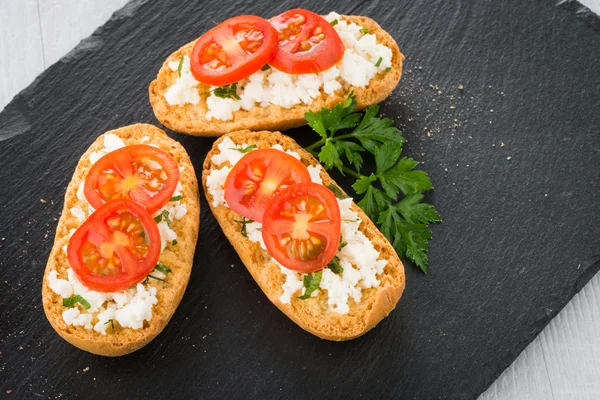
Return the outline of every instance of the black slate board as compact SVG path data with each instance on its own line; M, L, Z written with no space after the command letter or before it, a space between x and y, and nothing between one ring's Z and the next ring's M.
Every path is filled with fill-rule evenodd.
M113 398L265 397L270 398L476 398L502 371L600 267L600 32L596 19L546 1L372 1L350 5L342 1L255 3L223 0L218 3L187 1L165 2L133 1L15 98L0 115L0 352L0 390L16 398L48 397ZM203 200L201 229L190 286L171 323L156 340L132 355L112 360L81 352L60 339L45 320L41 305L41 280L65 190L78 159L97 135L113 128L137 122L156 123L147 99L147 88L166 55L225 18L245 12L268 17L298 5L324 13L329 11L372 16L395 37L407 57L406 71L396 92L381 105L384 114L396 120L408 139L405 152L424 162L436 188L429 196L445 220L434 228L428 277L407 264L407 288L396 310L370 334L348 343L329 343L305 333L272 306L255 284L224 237ZM198 172L213 140L173 134L187 148ZM287 132L306 145L316 136L307 128Z

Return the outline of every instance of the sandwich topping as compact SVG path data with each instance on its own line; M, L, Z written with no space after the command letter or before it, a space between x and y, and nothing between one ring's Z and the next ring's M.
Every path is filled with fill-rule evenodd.
M325 234L332 229L313 229L316 239L323 239L324 244L335 243L333 256L324 257L326 265L302 270L296 265L283 266L279 261L286 261L279 253L276 260L274 256L271 261L279 266L284 278L279 299L283 304L290 304L293 297L304 299L318 296L322 291L326 296L330 310L339 314L347 314L350 309L350 302L360 303L363 289L376 288L380 283L379 277L387 264L387 260L379 260L380 253L376 250L373 244L360 229L362 221L353 209L351 198L340 199L335 198L339 212L338 234L335 239ZM273 256L278 252L286 252L285 246L281 246L274 252L272 244L264 243L266 224L275 221L268 214L284 215L286 207L279 208L275 202L288 204L288 211L292 211L292 205L298 206L299 202L285 200L295 197L285 193L294 189L302 195L302 185L317 185L330 193L330 189L322 185L320 164L307 167L312 182L293 185L280 190L266 208L262 223L254 220L242 220L242 234ZM220 168L212 170L207 179L207 185L214 207L222 206L229 207L225 194L228 175L245 155L240 150L251 148L248 144L236 144L227 137L218 145L219 153L213 156L211 162ZM294 240L286 242L285 238L280 242L287 246L288 254L306 254L309 259L312 251L319 255L327 246L317 241L310 242L311 236L304 241L297 241L295 247L290 247ZM278 144L271 147L300 160L299 154L289 150L285 150ZM317 218L318 223L329 221L329 218ZM288 228L279 232L291 232ZM318 202L313 204L319 209ZM270 230L277 234L277 229ZM256 151L252 148L247 152Z
M377 41L377 37L362 26L343 20L339 14L332 12L324 18L305 10L291 10L269 21L279 33L279 46L274 56L268 64L236 82L234 87L226 85L227 91L222 90L223 86L215 86L208 81L196 80L194 72L194 63L186 54L179 60L169 62L168 66L176 77L175 81L164 94L165 99L171 106L200 105L206 94L206 120L232 121L234 111L277 105L287 109L299 104L309 105L324 95L332 95L339 89L362 88L367 86L373 77L390 69L392 65L392 49ZM201 82L212 86L208 89Z
M172 226L188 213L179 178L181 170L171 156L153 145L141 144L126 146L122 139L116 135L108 133L104 137L104 148L90 155L91 168L86 179L78 188L76 204L68 210L79 224L79 228L70 230L69 242L62 249L64 262L61 269L50 271L48 277L49 288L61 297L64 309L62 316L66 325L79 326L105 335L116 327L140 329L152 319L152 310L157 301L157 293L163 285L167 284L170 267L158 262L161 253L167 248L173 249L177 244L177 235ZM144 137L141 142L148 142L150 138Z

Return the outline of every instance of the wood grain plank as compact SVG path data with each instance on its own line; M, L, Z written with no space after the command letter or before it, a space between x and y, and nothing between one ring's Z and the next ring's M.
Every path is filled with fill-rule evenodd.
M9 0L0 2L0 110L2 110L14 96L32 82L38 74L44 70L44 65L39 16L37 0Z
M479 399L484 400L570 399L577 400L596 400L600 398L600 336L600 318L600 275L597 275L578 293L546 328L525 350L517 359Z
M44 46L44 55L47 66L52 65L79 43L84 38L92 34L95 29L106 22L114 12L126 4L128 0L96 0L90 1L68 0L54 0L52 1L40 1L40 9L41 27Z

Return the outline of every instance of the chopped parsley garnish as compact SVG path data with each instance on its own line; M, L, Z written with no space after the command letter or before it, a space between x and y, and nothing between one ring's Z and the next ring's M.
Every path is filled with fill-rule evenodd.
M350 198L348 197L339 187L334 184L329 184L328 187L334 194L337 198L342 199Z
M363 28L359 31L363 34L367 34L369 33L369 29L367 28Z
M184 56L182 56L178 65L177 72L178 70L178 77L181 78L182 74L183 73L181 73L184 61Z
M113 319L110 319L108 320L103 324L106 325L109 323L110 323L113 330L115 329L114 327L114 323Z
M170 198L170 202L173 202L182 200L183 196L181 195L177 195L179 196L174 196Z
M78 303L82 305L85 309L90 309L91 307L90 303L86 300L80 295L75 295L68 298L64 298L62 299L62 303L64 307L72 308L75 307L76 303Z
M152 272L157 271L161 273L166 276L171 272L171 268L166 265L161 263L158 263L153 270L145 279L142 283L142 284L146 284L149 280L150 278L161 281L166 283L166 281L164 278L160 278L156 276L152 275Z
M331 261L330 261L326 267L330 269L333 273L338 274L344 273L343 272L343 268L340 264L340 259L336 256L335 255Z
M230 148L230 150L236 150L243 154L245 154L252 150L257 148L257 145L253 144L253 145L248 146L244 148Z
M269 64L265 64L262 68L261 66L261 71L266 71L270 69L271 68Z
M423 202L423 192L434 189L426 172L415 169L419 163L412 158L400 157L405 140L400 131L392 126L393 120L378 117L379 107L375 105L368 107L363 114L354 112L357 103L353 92L343 103L337 105L332 109L324 108L317 113L310 111L304 114L308 124L320 135L321 139L305 149L321 161L327 170L336 169L342 173L352 176L355 180L352 186L357 195L363 196L358 205L377 225L393 246L400 258L412 260L423 272L427 273L428 261L427 253L428 243L432 236L428 224L442 221L439 215L432 205ZM363 155L375 158L375 172L370 171L362 173ZM329 189L337 195L335 188L330 185Z
M306 292L302 295L298 297L303 300L310 298L312 293L319 288L322 276L322 270L317 271L317 272L304 275L303 282L304 287Z
M391 67L387 67L385 70L386 72L390 72L392 68Z
M241 227L241 233L244 237L248 238L247 229L247 224L254 222L255 221L247 219L244 217L242 217L242 220L235 220L234 218L234 222L238 223Z
M172 229L170 218L170 214L169 211L165 210L164 210L160 213L162 214L157 215L154 219L156 223L160 223L164 218L164 220L169 228Z
M218 87L213 90L213 94L217 97L222 98L232 98L237 100L241 100L240 96L237 93L237 83L234 83L230 85L226 85Z
M177 245L178 242L175 238L172 242L172 245Z
M339 23L338 19L334 19L334 20L330 22L331 26L334 26L338 24Z
M383 58L381 57L380 56L378 60L375 65L377 67L379 67L380 66L382 61L383 61Z

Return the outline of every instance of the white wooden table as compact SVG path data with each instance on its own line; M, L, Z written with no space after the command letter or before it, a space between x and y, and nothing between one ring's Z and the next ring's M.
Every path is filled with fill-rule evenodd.
M480 400L520 400L555 399L600 400L600 274L598 274L560 313L486 392L480 396ZM0 0L0 111L21 90L31 83L36 76L68 52L82 39L88 36L117 10L125 4L128 0ZM595 12L600 15L600 0L580 0Z

